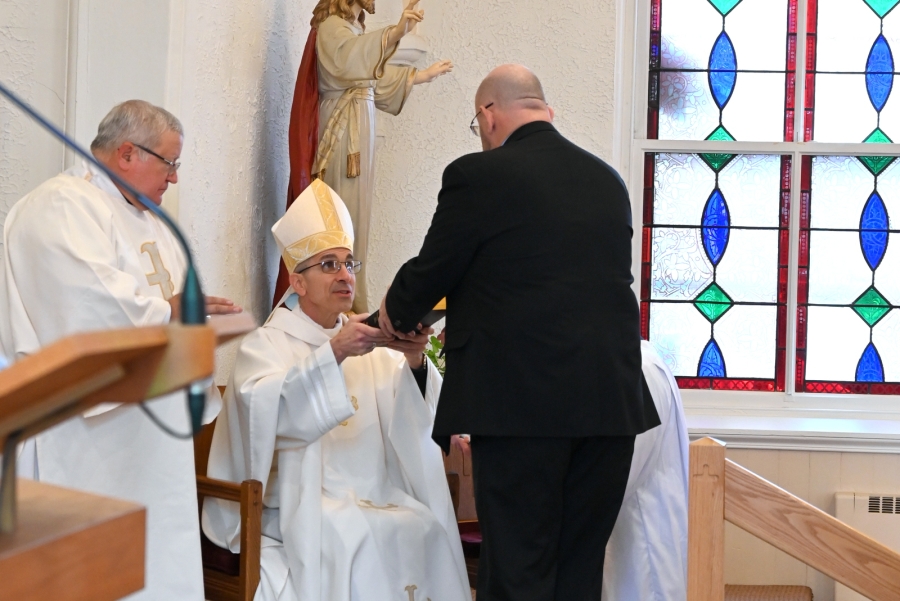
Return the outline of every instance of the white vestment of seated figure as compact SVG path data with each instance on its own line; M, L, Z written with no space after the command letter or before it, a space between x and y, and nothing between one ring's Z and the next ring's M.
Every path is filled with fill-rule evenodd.
M681 399L674 377L650 343L642 341L642 370L661 420L661 425L636 437L633 459L623 503L607 547L603 579L603 601L685 601L687 582L687 519L689 440Z
M255 478L264 484L263 536L260 585L256 600L305 601L462 601L470 595L459 536L439 449L430 437L441 381L440 375L429 362L424 398L403 355L384 348L337 363L330 342L346 321L345 317L330 330L319 326L297 306L276 308L265 325L242 340L212 444L207 475L236 482ZM216 544L238 552L240 517L237 503L206 498L202 520L204 533Z

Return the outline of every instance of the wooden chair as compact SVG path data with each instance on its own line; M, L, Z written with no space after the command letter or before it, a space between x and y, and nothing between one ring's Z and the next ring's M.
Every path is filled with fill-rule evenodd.
M256 480L245 480L241 484L209 478L206 474L215 421L204 427L199 435L194 439L195 465L197 480L198 501L201 511L205 495L240 503L241 527L240 540L241 554L235 554L214 544L201 532L201 544L205 597L209 601L252 601L260 580L261 521L262 509L262 484Z

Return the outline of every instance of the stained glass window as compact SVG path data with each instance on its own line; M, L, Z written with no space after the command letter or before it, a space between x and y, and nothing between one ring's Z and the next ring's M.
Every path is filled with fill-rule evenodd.
M894 158L872 157L819 156L803 158L798 284L797 351L796 391L801 392L900 394L900 312L894 311L900 301L900 244L888 244L897 234L900 215L900 162Z
M818 0L809 3L807 33L807 64L810 71L807 76L807 110L804 129L804 139L826 142L887 143L900 134L900 98L891 93L896 71L892 48L900 48L900 10L894 10L900 0Z
M645 158L641 290L642 334L657 346L683 388L814 393L900 394L900 310L900 243L894 239L900 231L900 155L900 97L892 91L898 70L892 51L900 46L900 0L643 0L649 9L649 40L646 138L633 140ZM792 168L801 185L791 187Z
M648 139L714 140L791 140L793 135L794 87L796 52L796 0L651 0L651 22Z
M785 390L785 338L788 255L788 213L791 157L772 155L688 154L654 153L646 155L646 184L644 214L641 295L643 337L653 341L675 374L681 387L751 390Z

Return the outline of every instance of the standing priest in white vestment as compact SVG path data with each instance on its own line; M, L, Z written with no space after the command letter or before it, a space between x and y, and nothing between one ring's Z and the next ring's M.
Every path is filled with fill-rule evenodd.
M441 383L440 374L422 355L430 328L409 341L396 341L361 322L366 315L344 316L352 304L360 262L354 259L352 222L342 199L320 180L314 180L272 229L291 279L286 306L275 309L264 326L243 338L213 438L207 475L236 482L250 478L264 483L261 582L255 599L269 601L462 601L470 598L461 545L439 449L430 436ZM239 549L240 514L237 504L206 498L202 528L212 541L235 552Z
M177 318L186 260L172 234L158 218L120 190L102 171L85 162L41 184L14 205L6 220L0 282L0 339L7 355L17 359L70 334L87 331L163 324ZM105 404L36 436L19 459L42 481L134 501L147 507L147 536L145 588L128 599L146 601L199 601L204 599L192 441L175 439L162 432L134 405ZM158 205L167 186L176 182L183 137L180 121L163 109L134 99L116 106L101 122L91 149L96 159ZM149 407L169 426L184 433L191 429L183 392L152 401ZM207 313L229 313L241 310L226 299L207 297Z
M636 436L631 467L621 509L607 546L602 586L602 601L685 601L687 597L687 527L689 439L681 399L675 379L650 342L641 341L642 371L662 424Z

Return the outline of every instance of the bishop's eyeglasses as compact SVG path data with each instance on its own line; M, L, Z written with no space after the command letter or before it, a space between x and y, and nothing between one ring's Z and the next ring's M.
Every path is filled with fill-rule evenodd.
M171 175L177 172L181 165L181 163L179 162L170 161L157 153L141 145L131 142L134 146L151 155L159 159L168 165L168 170Z
M362 262L357 260L337 261L339 260L328 260L313 264L295 272L299 274L313 267L320 266L321 270L327 274L334 274L340 272L341 266L345 266L348 272L352 274L355 274L359 272L361 268Z

